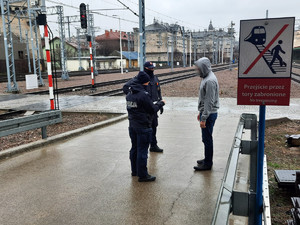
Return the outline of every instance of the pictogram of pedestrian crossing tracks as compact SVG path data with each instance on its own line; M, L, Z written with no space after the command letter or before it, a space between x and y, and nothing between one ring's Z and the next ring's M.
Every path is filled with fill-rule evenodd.
M273 65L269 67L273 74L275 74L279 72L286 72L286 66L282 67L279 62L280 61L275 61ZM273 56L273 55L270 50L267 50L262 57L267 64L268 66L272 62ZM266 47L265 45L255 45L255 46L260 54Z
M96 90L94 90L89 94L87 95L92 96L118 96L123 95L123 93L122 86L131 78L127 79L123 79L104 82L96 83L95 86ZM190 68L192 69L187 69L183 71L176 71L158 74L157 75L160 81L160 85L163 85L191 78L198 76L196 73L194 68ZM75 89L77 94L81 91L87 89L92 89L92 87L89 83L88 85L72 86L73 87L61 88L60 88L54 91L59 94L74 92ZM213 66L212 68L214 72L228 69L229 65L227 64L222 64L224 65ZM40 95L50 93L47 91L36 91L38 92L33 92L27 94L40 94ZM97 88L106 89L106 88L111 90L100 91L97 91ZM237 64L232 65L237 67Z

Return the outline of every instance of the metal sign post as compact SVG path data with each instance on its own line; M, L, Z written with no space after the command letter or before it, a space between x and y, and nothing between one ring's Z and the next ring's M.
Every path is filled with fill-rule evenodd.
M144 0L139 0L139 37L140 53L139 57L140 71L144 71L145 55L146 48L145 31L145 5Z
M252 190L256 193L255 216L255 220L248 223L262 225L263 199L263 175L264 153L265 119L266 105L289 105L290 99L291 74L292 62L292 56L294 29L295 17L288 18L269 18L257 20L244 20L240 22L240 54L238 78L238 88L237 105L259 105L259 132L258 143L257 166L257 175L256 190Z

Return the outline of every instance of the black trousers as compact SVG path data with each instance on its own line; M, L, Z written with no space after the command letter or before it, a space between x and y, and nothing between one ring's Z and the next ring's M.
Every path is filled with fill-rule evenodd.
M157 140L156 136L158 123L158 116L156 115L155 114L152 122L152 132L151 145L152 147L157 145Z

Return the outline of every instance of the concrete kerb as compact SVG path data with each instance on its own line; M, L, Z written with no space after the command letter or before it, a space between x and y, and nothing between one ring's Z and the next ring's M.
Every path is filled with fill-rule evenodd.
M46 138L48 139L43 139L30 143L4 150L0 152L0 160L2 160L22 153L25 152L31 151L43 146L51 144L58 141L65 140L68 138L74 137L79 135L83 133L89 132L96 129L105 127L113 124L119 122L128 118L128 114L123 114L123 115L113 118L94 124L90 125L60 134L50 137Z

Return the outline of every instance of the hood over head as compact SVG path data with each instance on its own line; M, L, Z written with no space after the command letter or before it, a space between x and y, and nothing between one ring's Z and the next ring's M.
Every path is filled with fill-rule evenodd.
M211 64L209 59L205 57L203 57L199 59L195 62L195 66L200 70L199 73L200 77L204 77L203 78L207 76L212 70L211 68Z
M132 79L132 83L130 85L130 90L133 94L134 93L142 91L146 91L148 90L148 86L143 84L147 83L150 79L149 75L142 71L140 71L139 74Z
M137 81L141 84L142 84L146 83L150 81L150 78L148 74L143 71L140 71L137 76Z

